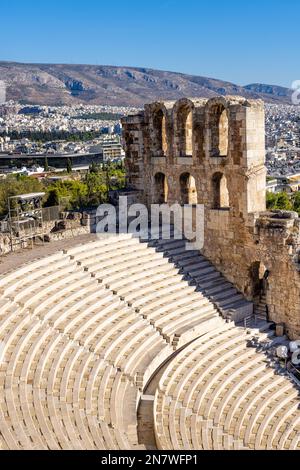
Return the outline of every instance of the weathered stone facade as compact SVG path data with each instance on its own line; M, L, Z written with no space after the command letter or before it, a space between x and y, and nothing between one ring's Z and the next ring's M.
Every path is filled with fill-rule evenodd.
M157 203L205 204L205 236L203 252L226 277L249 299L254 299L263 281L270 319L278 323L283 322L290 337L300 337L300 269L298 252L300 247L300 220L295 213L266 213L266 184L264 106L263 102L236 97L221 97L209 99L182 99L176 102L158 102L146 105L144 111L136 116L129 116L123 120L123 135L126 152L127 182L129 187L136 191L138 201L148 204Z

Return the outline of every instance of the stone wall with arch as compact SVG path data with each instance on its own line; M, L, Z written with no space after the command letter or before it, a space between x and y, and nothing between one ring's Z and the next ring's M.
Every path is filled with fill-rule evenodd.
M159 172L154 175L153 187L152 198L152 203L155 204L162 204L167 202L168 200L168 183L166 175L163 173Z
M190 173L186 172L181 174L179 178L180 192L180 204L185 205L183 204L193 205L198 203L197 192L196 183L195 179Z
M135 117L131 116L123 119L123 132L128 179L140 202L151 204L155 198L155 175L163 173L168 188L165 199L168 204L180 203L205 204L205 236L203 254L249 299L253 299L253 281L250 268L253 263L260 261L269 272L267 297L271 320L285 323L290 337L300 337L300 219L294 215L284 218L266 212L265 124L264 103L259 100L249 100L241 97L221 96L208 99L200 98L183 98L176 102L160 101L146 105L144 111ZM157 135L157 130L160 125L155 127L155 116L165 117L165 137ZM157 150L166 138L166 152L160 154Z
M193 139L194 103L190 100L186 99L182 99L177 102L174 106L173 111L173 125L174 147L174 156L179 158L186 157L192 157L194 144Z

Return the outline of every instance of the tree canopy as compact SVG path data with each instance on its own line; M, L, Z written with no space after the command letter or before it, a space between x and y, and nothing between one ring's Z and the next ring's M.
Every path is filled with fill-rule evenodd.
M293 193L292 195L287 194L286 192L282 192L276 193L267 192L267 208L271 210L280 210L295 211L300 214L300 192Z
M8 197L20 194L36 192L45 192L44 205L46 207L61 205L67 209L82 209L91 207L95 207L104 202L108 202L109 190L121 189L125 187L125 171L122 163L112 163L103 167L96 164L92 164L88 172L79 180L73 178L71 173L67 174L67 179L60 179L56 181L47 180L41 181L35 178L18 174L14 175L9 175L6 179L0 180L0 215L6 215L8 211Z

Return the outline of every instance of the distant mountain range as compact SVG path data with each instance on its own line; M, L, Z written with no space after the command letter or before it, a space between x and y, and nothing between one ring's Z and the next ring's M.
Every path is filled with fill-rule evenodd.
M145 68L87 65L39 64L26 64L0 61L0 80L4 80L7 84L7 98L30 104L53 105L83 103L87 104L129 106L138 107L157 99L171 100L183 97L203 97L207 98L219 95L239 95L249 98L260 98L270 103L291 104L291 90L283 87L263 84L251 84L243 87L221 80L172 72L162 71Z

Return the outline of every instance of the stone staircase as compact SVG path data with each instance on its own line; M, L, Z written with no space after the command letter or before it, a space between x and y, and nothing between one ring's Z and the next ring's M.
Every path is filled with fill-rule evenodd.
M262 294L255 299L254 300L254 313L257 318L263 319L267 319L267 304L266 295L264 294Z
M164 256L180 270L180 274L184 275L184 279L188 281L190 285L195 285L198 291L210 299L224 318L237 323L241 323L246 319L253 316L254 310L252 302L246 300L244 296L218 271L206 257L201 254L199 250L186 250L186 240L177 240L173 238L169 240L150 240L149 246L155 247L156 251L164 253Z

